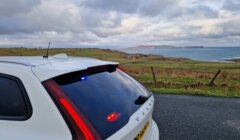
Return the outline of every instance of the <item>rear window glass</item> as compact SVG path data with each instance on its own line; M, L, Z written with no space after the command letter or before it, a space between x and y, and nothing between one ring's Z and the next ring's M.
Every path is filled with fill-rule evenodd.
M135 102L140 95L146 97L150 96L149 92L140 84L135 80L123 72L115 68L111 71L101 70L94 69L90 71L83 71L65 75L54 78L54 80L63 90L65 94L75 105L83 114L89 121L97 131L103 139L107 138L125 125L128 121L130 117L141 105L135 104ZM114 112L119 114L119 118L112 122L108 121L107 118L109 114Z

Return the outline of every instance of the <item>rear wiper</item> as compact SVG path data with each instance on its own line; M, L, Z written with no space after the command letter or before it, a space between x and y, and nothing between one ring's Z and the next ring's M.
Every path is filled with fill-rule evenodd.
M136 106L137 105L141 105L145 103L148 99L150 97L142 96L143 95L139 96L135 101Z

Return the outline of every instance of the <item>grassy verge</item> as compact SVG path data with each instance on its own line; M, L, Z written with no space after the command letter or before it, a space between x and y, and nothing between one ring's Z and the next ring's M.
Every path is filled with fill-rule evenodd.
M208 62L195 61L187 59L165 58L160 56L152 55L135 55L130 60L128 54L116 51L97 49L51 49L50 52L51 55L63 52L73 56L94 57L99 59L119 62L122 67L132 76L149 88L152 91L158 93L181 94L199 95L208 96L236 97L240 97L240 62L232 63ZM47 50L41 49L11 48L13 49L0 49L0 56L10 56L14 55L23 56L27 56L44 55ZM218 70L221 70L220 76L216 79L214 87L209 87L208 84L211 79ZM155 87L150 67L154 67L154 70L156 74L157 83Z

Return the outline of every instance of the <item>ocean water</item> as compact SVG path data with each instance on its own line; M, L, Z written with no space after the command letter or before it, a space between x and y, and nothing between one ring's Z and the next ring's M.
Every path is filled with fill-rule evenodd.
M130 53L136 53L149 54L153 54L162 55L168 57L175 57L179 58L180 57L185 58L189 58L194 60L207 61L223 61L227 59L234 58L240 58L240 47L206 47L202 48L175 48L157 49L137 49L129 50L131 49L126 49L123 51Z

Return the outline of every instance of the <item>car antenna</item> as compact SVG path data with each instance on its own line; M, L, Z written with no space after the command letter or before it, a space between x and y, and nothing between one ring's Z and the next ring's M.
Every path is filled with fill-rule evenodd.
M51 42L49 42L46 54L46 55L42 57L44 58L48 58L48 53L50 48Z

